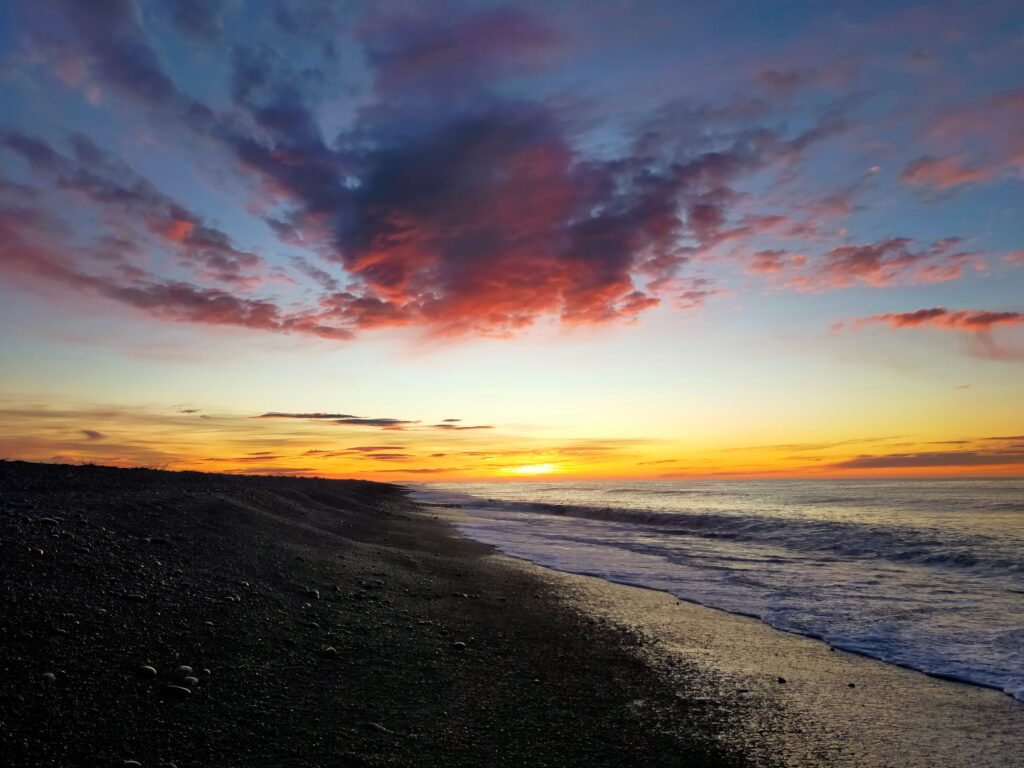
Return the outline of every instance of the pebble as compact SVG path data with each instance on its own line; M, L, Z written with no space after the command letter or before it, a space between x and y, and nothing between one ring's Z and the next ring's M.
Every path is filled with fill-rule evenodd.
M45 683L51 684L56 682L56 675L51 672L47 672L42 675L42 678Z
M136 766L140 768L142 764L139 761L128 759L122 761L122 766Z
M389 734L393 732L380 723L374 722L368 722L364 725L370 730L377 731L377 732Z
M451 644L452 648L456 650L465 650L467 647L466 643L461 641L456 641Z
M203 677L208 677L211 675L211 671L207 668L204 668L199 670L199 674Z
M199 682L198 678L191 676L185 676L182 681L183 685L189 688L195 687Z
M849 688L854 688L856 687L855 683L851 682L847 684Z
M320 649L319 654L322 657L328 658L337 656L337 649L332 646L325 646Z
M163 690L166 695L178 698L184 698L192 694L191 689L177 685L168 685L163 688Z
M175 671L178 675L189 676L193 674L193 667L186 665L182 665L177 667Z
M315 589L306 590L305 595L313 599L319 599L320 595L319 591Z
M787 682L786 678L779 676L777 680L779 684L783 684L787 683Z
M157 675L157 670L152 666L144 665L137 668L136 671L137 676L146 679L155 678Z

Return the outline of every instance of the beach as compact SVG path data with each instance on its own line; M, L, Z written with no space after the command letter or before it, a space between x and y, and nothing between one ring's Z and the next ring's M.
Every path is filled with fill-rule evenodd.
M5 462L0 465L0 559L3 563L0 624L0 749L12 766L102 765L409 766L445 765L856 766L1011 766L1024 747L1024 706L1005 694L924 676L773 629L754 620L678 601L667 594L549 570L501 555L458 534L446 507L417 505L398 486L350 481L201 474Z

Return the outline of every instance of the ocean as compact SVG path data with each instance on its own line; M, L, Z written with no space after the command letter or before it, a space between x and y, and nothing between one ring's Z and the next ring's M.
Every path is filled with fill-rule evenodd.
M681 599L756 618L776 628L819 638L834 646L928 673L998 689L1024 702L1024 480L972 480L711 481L425 484L415 487L415 499L457 506L464 517L457 525L463 533L506 554L555 569L668 592Z

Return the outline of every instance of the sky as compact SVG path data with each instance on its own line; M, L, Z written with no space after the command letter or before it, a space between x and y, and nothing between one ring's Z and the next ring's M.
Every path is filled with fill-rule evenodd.
M408 481L1019 475L1024 472L1024 8L1017 0L886 2L815 0L452 2L40 0L0 4L0 458L37 461Z

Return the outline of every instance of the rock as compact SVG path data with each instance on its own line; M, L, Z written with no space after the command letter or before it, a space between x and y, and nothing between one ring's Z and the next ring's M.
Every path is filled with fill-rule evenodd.
M210 670L206 668L203 668L199 670L199 675L203 677L209 677L211 674L211 670Z
M140 768L142 764L138 761L129 759L122 760L122 766L134 766Z
M59 520L55 518L51 517L43 517L38 519L38 522L52 527L59 525Z
M199 682L198 678L191 676L187 676L182 679L183 685L189 688L194 688Z
M136 668L136 675L141 678L146 679L151 679L157 676L157 671L153 666L147 665L143 665Z
M315 589L306 590L304 594L308 597L312 599L319 599L320 595L319 591Z
M171 698L185 698L191 695L192 692L189 688L173 684L171 685L166 685L162 690L165 695Z
M462 651L467 649L467 643L460 641L456 641L451 644L451 647L453 650Z
M182 676L191 676L193 673L193 667L186 665L182 665L175 668L175 673Z
M776 679L779 684L783 684L787 683L787 682L786 678L780 676Z
M392 731L384 726L380 723L374 722L367 722L363 725L369 730L381 733L388 734L392 733Z
M855 683L851 682L847 684L849 688L854 688L856 687Z
M332 658L337 656L337 649L332 646L325 646L320 649L318 653L321 657L326 658Z
M42 679L44 683L48 684L52 684L56 682L56 675L51 672L47 672L42 675Z

